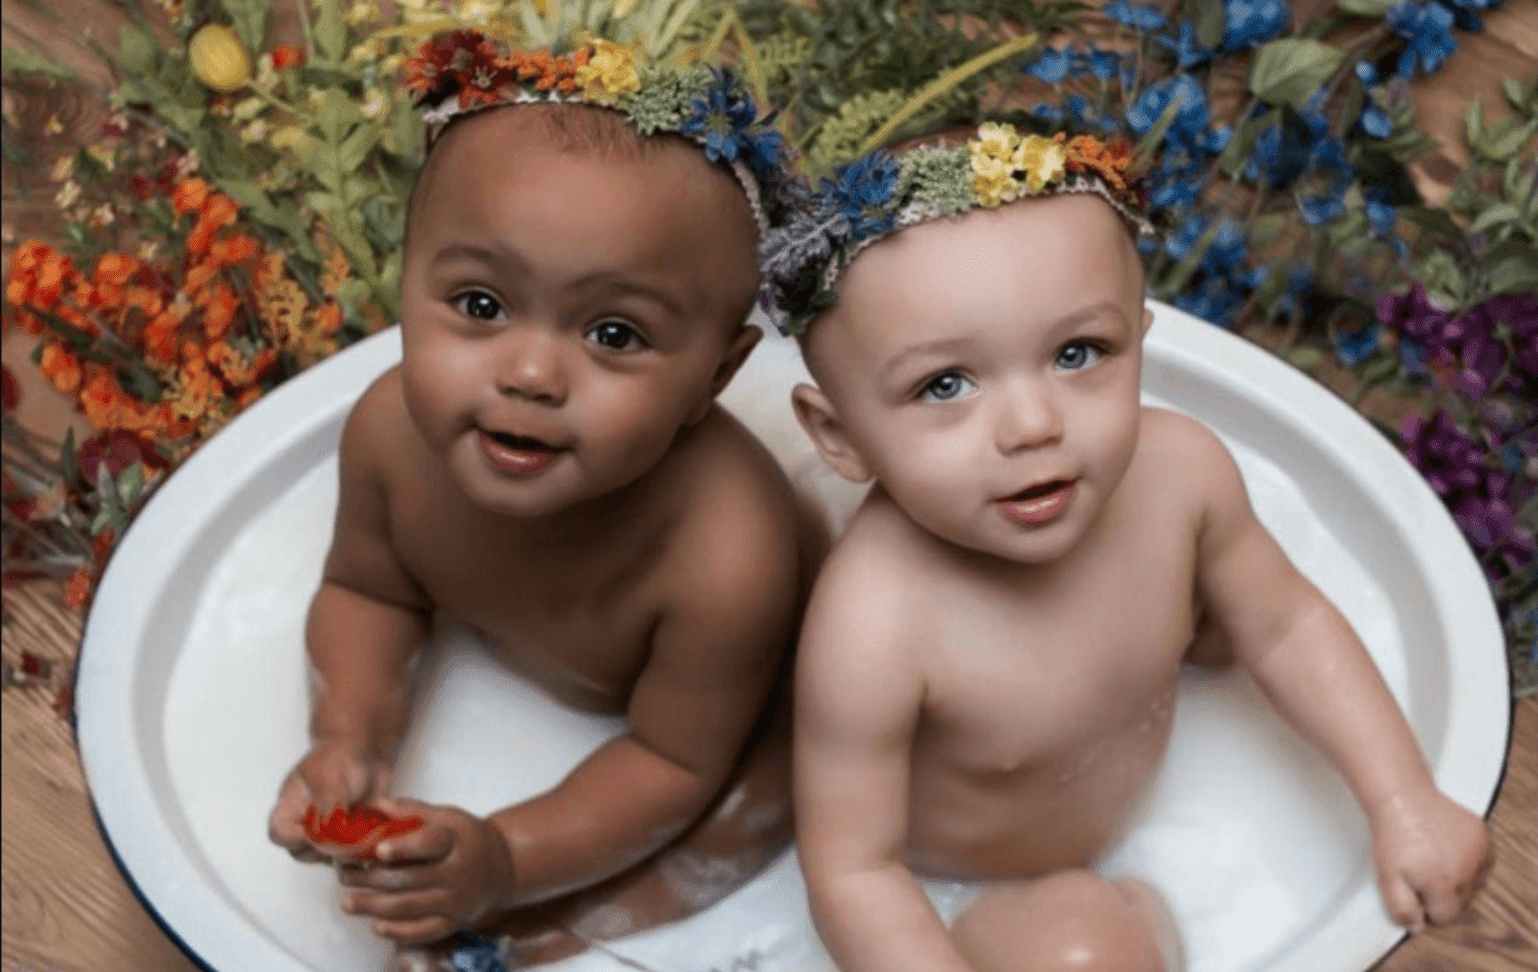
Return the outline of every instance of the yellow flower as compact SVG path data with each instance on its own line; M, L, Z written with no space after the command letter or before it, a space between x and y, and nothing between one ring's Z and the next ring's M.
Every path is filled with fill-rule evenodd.
M218 91L232 91L241 88L246 82L251 72L250 58L237 36L230 28L216 24L207 24L194 33L188 43L188 55L194 74L205 86Z
M631 47L600 39L590 41L591 53L587 62L577 69L575 80L588 100L599 104L614 105L620 95L636 91L640 88L634 51Z
M978 130L977 138L971 143L971 155L974 161L974 167L979 158L993 159L1003 162L1011 162L1020 143L1019 135L1012 125L1006 124L984 123Z
M1014 157L1013 166L1026 173L1026 191L1032 194L1041 192L1045 186L1061 181L1065 174L1066 151L1058 141L1036 135L1029 135L1022 142Z
M55 204L61 209L66 209L73 205L81 195L81 187L73 180L69 180L57 193L54 200Z
M265 110L268 104L262 97L252 96L241 101L234 106L232 114L232 120L238 123L248 122Z
M75 156L71 154L59 158L50 170L50 179L55 182L63 182L69 179L73 175L75 168Z
M986 207L995 207L1018 198L1020 186L1014 178L1010 164L996 159L982 158L975 155L972 160L973 174L973 187L980 204Z
M115 170L115 156L113 150L102 145L95 145L85 149L89 155L110 172Z

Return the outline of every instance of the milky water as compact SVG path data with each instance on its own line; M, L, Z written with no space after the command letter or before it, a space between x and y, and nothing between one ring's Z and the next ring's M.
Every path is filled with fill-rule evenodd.
M251 922L315 970L373 972L389 953L360 920L340 914L335 876L323 866L297 864L266 841L265 822L279 782L306 747L307 702L302 638L303 616L329 542L335 494L335 459L293 473L293 485L279 499L256 511L208 574L170 683L165 713L165 743L172 784L198 847ZM1187 675L1182 681L1168 759L1122 842L1101 863L1106 873L1139 875L1163 890L1183 931L1193 972L1257 970L1370 876L1364 820L1326 764L1275 717L1246 677ZM623 720L568 712L500 667L461 629L440 630L427 659L426 686L398 776L401 793L483 813L549 788L599 743L624 730ZM711 972L750 967L769 972L833 972L812 930L796 856L792 852L743 890L690 922L611 943L612 955L591 953L548 967L566 972L615 972L638 965L661 972ZM1392 607L1377 583L1324 527L1291 477L1242 443L1230 441L1260 516L1300 568L1345 611L1402 701L1407 678ZM793 474L842 520L861 495L819 464L783 403L800 367L786 346L760 348L727 400L766 440ZM956 887L932 886L942 910L965 898Z

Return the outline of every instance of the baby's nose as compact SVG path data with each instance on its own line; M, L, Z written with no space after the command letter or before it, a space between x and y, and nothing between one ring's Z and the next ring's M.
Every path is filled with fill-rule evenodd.
M1061 406L1049 389L1041 387L1039 383L1021 382L1003 385L996 396L995 437L997 449L1006 453L1050 444L1059 440L1064 433Z
M568 389L567 375L562 358L562 350L558 335L531 330L507 334L503 347L498 348L499 361L495 380L499 393L552 404L564 403Z

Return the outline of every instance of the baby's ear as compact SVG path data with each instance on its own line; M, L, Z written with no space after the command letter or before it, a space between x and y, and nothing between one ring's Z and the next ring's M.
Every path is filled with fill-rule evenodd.
M872 473L849 436L832 403L820 389L804 383L793 388L792 402L796 417L824 459L840 476L854 483L863 483L872 479Z
M1153 311L1148 305L1144 304L1141 323L1140 337L1146 337L1147 332L1153 321Z
M715 400L726 387L744 363L749 354L763 336L761 329L751 325L743 325L725 351L712 376L708 396L698 404L685 420L685 426L692 426L704 420Z

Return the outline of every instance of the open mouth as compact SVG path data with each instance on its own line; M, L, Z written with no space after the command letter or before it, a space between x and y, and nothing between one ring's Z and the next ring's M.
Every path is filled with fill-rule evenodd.
M1072 498L1076 480L1059 479L1049 481L1032 486L1000 501L1000 509L1008 519L1024 525L1037 525L1053 520L1066 509Z
M483 452L496 467L515 474L530 474L546 466L564 449L547 443L537 438L509 433L481 430L480 439Z

